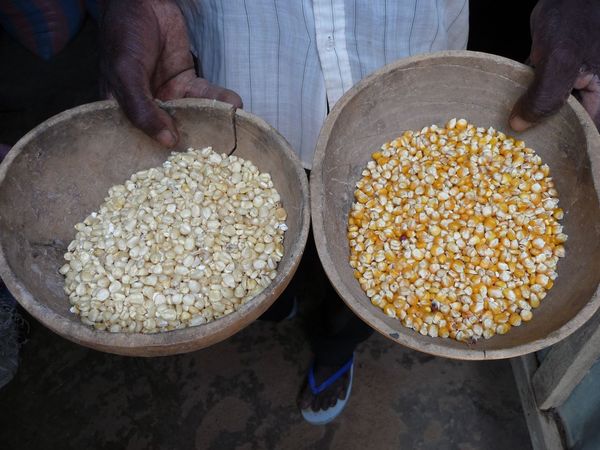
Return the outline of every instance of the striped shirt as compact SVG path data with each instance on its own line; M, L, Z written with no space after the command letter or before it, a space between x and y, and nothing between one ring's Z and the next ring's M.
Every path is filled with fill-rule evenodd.
M328 111L343 94L362 78L386 64L407 56L434 51L466 48L468 33L468 0L178 0L188 25L193 52L198 56L204 77L214 83L236 91L242 98L245 109L263 118L283 134L298 154L305 167L310 169L318 134Z

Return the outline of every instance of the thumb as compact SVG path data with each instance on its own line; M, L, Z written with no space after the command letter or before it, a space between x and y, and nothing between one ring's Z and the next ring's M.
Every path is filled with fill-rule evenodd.
M188 87L185 96L190 97L205 98L214 99L231 104L232 105L237 108L243 108L243 103L241 97L236 92L213 84L202 78L196 78Z
M166 111L162 110L154 100L150 91L150 82L141 69L133 69L129 63L121 66L121 70L116 70L116 77L112 80L112 93L128 118L136 127L168 148L174 147L179 139L176 124Z
M167 112L160 108L150 95L145 93L133 91L128 91L121 96L115 95L118 101L121 105L126 115L136 127L140 129L166 147L171 148L175 146L179 138L175 124L172 118Z
M565 103L577 79L582 62L578 52L571 47L563 45L555 49L544 58L540 62L536 68L534 80L525 93L518 100L514 106L510 116L510 126L516 131L523 131L529 128L539 121L557 112Z
M576 89L579 89L579 95L581 103L594 121L596 126L600 131L600 79L598 75L588 73L579 77L576 83Z

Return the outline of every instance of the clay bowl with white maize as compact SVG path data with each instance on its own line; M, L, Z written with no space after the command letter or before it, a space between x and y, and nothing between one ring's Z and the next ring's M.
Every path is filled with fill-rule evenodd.
M162 104L178 125L181 140L171 153L131 125L115 102L105 101L82 106L55 116L28 133L13 148L0 167L0 276L21 305L41 323L69 340L102 351L133 356L156 356L187 352L206 347L233 335L259 317L285 289L297 267L307 239L309 224L308 183L302 165L284 138L264 121L244 111L216 101L185 99Z
M311 214L319 256L335 289L354 312L378 332L400 344L434 355L470 360L508 358L540 350L570 335L593 315L599 307L600 257L600 138L590 118L573 97L557 114L524 133L512 133L507 124L512 105L532 80L532 70L516 62L488 54L460 51L412 57L389 65L360 82L342 97L326 120L318 142L311 175Z

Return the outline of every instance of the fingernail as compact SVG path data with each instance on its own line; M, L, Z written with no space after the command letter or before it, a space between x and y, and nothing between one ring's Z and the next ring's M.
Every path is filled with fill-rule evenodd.
M593 80L595 75L592 73L581 73L577 78L574 84L574 89L583 89L587 87L592 81Z
M533 124L527 121L526 121L519 116L515 116L510 119L510 125L513 130L520 132L524 131L530 128Z
M156 140L160 142L163 145L170 148L176 145L177 139L173 133L169 130L167 129L162 129L156 136Z

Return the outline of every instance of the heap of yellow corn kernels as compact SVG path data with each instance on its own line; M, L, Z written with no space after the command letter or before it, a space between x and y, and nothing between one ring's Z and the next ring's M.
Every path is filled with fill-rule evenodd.
M284 222L287 216L269 174L260 172L252 162L233 156L222 155L207 148L200 150L190 149L186 152L174 152L162 166L138 172L123 184L111 187L104 203L81 223L75 225L77 233L64 257L67 262L59 271L65 276L65 291L69 296L72 312L79 315L83 323L105 331L154 333L203 324L233 312L268 286L276 276L276 268L283 255L283 237L287 227Z
M350 263L361 286L373 304L421 334L469 342L509 332L510 328L531 320L532 310L538 307L555 280L558 259L566 254L563 244L567 238L558 222L564 215L558 204L558 194L549 175L549 168L526 144L493 129L478 128L463 119L452 119L442 128L432 125L417 132L408 131L373 154L356 186L355 199L349 217L348 236L350 247Z

